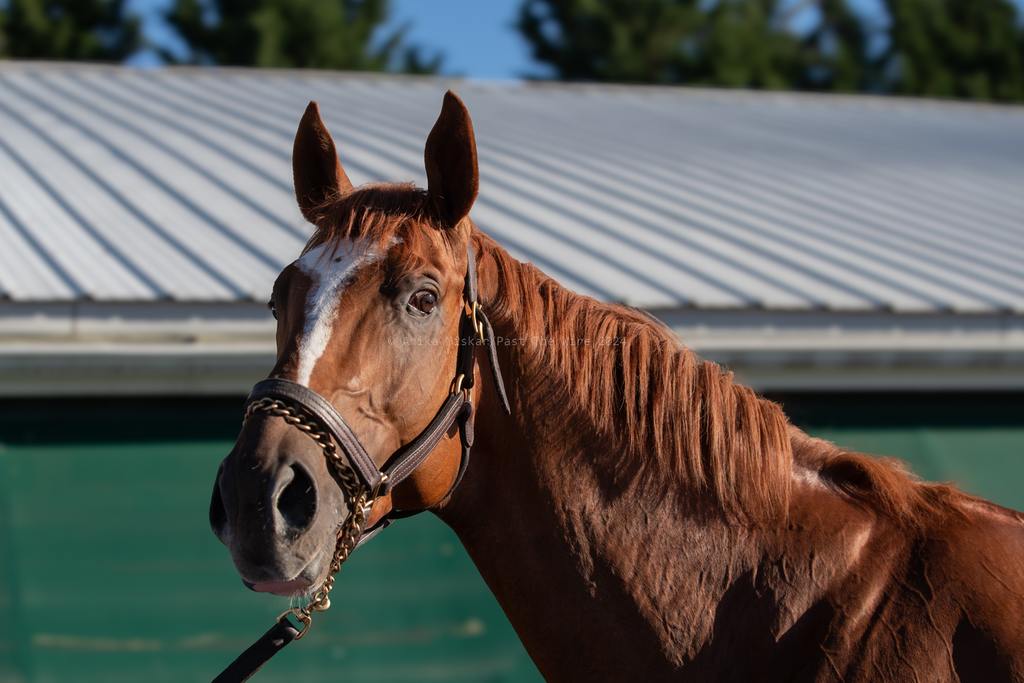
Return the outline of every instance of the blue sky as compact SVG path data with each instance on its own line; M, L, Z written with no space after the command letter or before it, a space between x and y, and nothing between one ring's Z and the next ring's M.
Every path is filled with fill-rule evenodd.
M429 53L440 49L445 56L443 73L483 79L506 79L544 72L544 68L531 60L528 47L512 26L521 0L392 0L392 17L384 31L409 24L408 37L411 43L422 46ZM156 43L175 45L175 35L159 18L159 9L168 5L171 0L129 0L129 9L143 16L147 36ZM882 0L851 0L854 7L863 14L881 19ZM813 9L797 17L793 27L799 30L801 25L813 25ZM153 55L143 55L130 61L140 65L151 65L159 62ZM1024 0L1014 0L1019 5L1024 7Z
M476 78L491 79L514 78L541 70L530 59L528 48L511 26L521 0L392 0L392 17L385 30L409 24L408 39L414 44L422 46L430 53L439 49L445 54L444 72ZM160 44L175 44L175 35L159 18L160 9L169 5L169 0L130 0L128 8L143 17L146 34L151 40ZM140 66L154 65L158 60L152 55L143 55L131 61Z
M512 26L521 0L392 0L394 18L391 23L398 25L406 21L411 24L409 35L412 42L431 49L440 48L445 54L445 72L490 79L515 77L537 70L530 57L528 47Z

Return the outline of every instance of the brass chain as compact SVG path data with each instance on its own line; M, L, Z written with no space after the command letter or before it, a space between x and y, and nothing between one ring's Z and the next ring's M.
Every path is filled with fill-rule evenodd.
M326 579L303 607L292 607L278 616L279 620L290 614L304 626L295 640L302 638L308 631L311 625L313 611L327 611L330 606L329 594L335 584L335 576L356 546L361 538L369 510L369 494L346 459L339 454L332 438L316 420L278 399L266 397L252 402L246 407L245 420L258 412L282 418L286 423L299 429L311 437L319 445L341 484L349 507L349 514L337 532L335 549Z

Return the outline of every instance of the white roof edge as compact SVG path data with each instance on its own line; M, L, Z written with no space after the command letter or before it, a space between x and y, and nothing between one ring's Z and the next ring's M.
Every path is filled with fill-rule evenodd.
M692 310L659 311L658 315L689 347L735 371L739 380L762 391L862 391L933 390L964 391L1024 390L1024 315L1014 314L893 313L783 312L759 310ZM243 395L255 381L265 376L274 363L273 323L262 304L183 304L175 302L124 304L81 302L74 304L0 304L0 397L115 395Z
M92 396L244 395L256 381L265 377L274 364L273 344L224 345L224 344L109 344L73 345L58 349L51 344L0 348L0 398L25 397ZM733 369L739 381L761 391L805 391L828 392L865 391L1024 391L1024 351L993 353L961 351L905 353L848 351L823 353L733 352L702 350L702 355Z
M757 309L688 309L648 310L650 314L675 331L686 345L701 351L834 351L839 350L887 352L932 350L939 351L1024 352L1024 313L886 312L847 312L830 310L796 311ZM263 302L97 302L91 301L31 303L0 301L0 354L6 355L19 348L79 349L84 355L103 345L146 344L188 346L199 342L228 348L232 345L273 342L275 324Z

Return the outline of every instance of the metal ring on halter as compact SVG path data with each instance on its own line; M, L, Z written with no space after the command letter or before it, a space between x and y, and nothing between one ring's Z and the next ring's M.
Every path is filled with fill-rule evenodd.
M300 608L296 607L292 607L282 612L276 619L277 622L284 620L290 615L300 622L302 627L294 639L299 640L303 638L310 629L312 621L311 615L305 612Z

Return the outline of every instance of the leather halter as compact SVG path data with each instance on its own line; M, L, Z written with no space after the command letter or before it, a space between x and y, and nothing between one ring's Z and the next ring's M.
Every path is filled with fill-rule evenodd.
M463 292L464 312L460 322L460 336L456 362L456 371L451 384L452 389L430 422L419 435L393 453L379 470L345 419L326 398L305 386L285 379L272 378L258 382L247 397L247 404L266 398L278 399L299 407L320 423L340 448L363 486L376 498L387 494L408 477L421 465L454 424L458 424L462 449L459 471L445 498L458 486L468 466L470 450L473 442L471 389L474 385L476 347L481 344L486 348L493 381L504 410L510 414L510 408L495 349L493 328L477 300L477 279L475 254L471 246L467 250L467 271ZM409 516L399 511L394 517Z
M474 385L476 347L482 344L485 348L494 386L502 406L508 415L511 411L497 357L493 328L478 301L476 259L471 243L467 248L467 265L462 302L464 309L460 322L460 337L451 391L423 431L392 454L379 469L345 419L326 398L305 386L288 380L273 378L258 382L250 392L245 405L267 399L276 400L299 408L329 434L366 491L370 492L368 504L388 493L415 472L454 425L458 425L461 445L461 458L457 476L442 500L450 495L460 483L467 468L474 437L470 391ZM247 680L277 652L302 634L287 620L279 618L275 625L235 660L213 682L224 683ZM396 519L417 514L423 510L399 511L392 510L360 535L359 546Z

